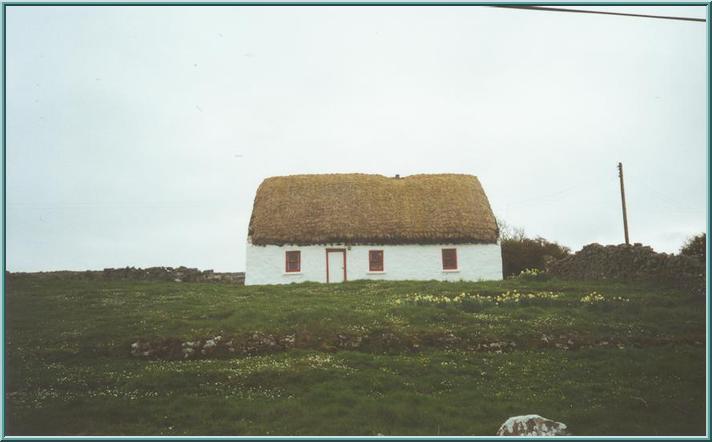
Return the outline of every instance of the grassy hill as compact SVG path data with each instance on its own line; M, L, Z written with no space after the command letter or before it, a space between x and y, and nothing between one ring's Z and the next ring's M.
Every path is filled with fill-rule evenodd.
M608 283L513 280L477 283L355 281L340 285L308 284L248 287L223 284L66 280L38 275L19 275L6 280L6 431L11 435L493 435L504 420L514 415L535 413L566 423L575 435L703 435L705 430L705 299L661 287Z

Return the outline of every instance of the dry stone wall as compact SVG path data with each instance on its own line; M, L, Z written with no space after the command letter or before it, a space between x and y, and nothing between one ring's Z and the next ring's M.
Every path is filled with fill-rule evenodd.
M202 271L195 268L189 268L181 266L176 268L170 267L153 267L144 269L131 267L119 268L108 268L103 270L102 275L104 279L153 280L183 282L196 282L219 281L239 283L244 283L244 273L217 273L212 270L206 270Z
M594 243L585 246L578 252L560 260L548 263L547 270L549 274L563 279L594 280L650 281L669 284L703 294L705 293L705 280L706 272L704 260L689 256L661 253L657 253L650 247L637 243L633 245L609 245L605 246Z
M134 267L114 268L107 268L102 271L63 271L41 272L32 273L32 275L46 278L63 279L121 280L171 281L178 282L222 282L240 284L244 284L245 272L215 272L211 270L201 270L194 268L182 267L152 267L143 269ZM6 272L6 278L12 278L26 273L14 273Z

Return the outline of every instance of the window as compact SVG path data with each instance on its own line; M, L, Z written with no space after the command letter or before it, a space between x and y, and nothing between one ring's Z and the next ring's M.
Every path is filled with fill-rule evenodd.
M453 249L442 249L442 262L443 270L458 270L457 261L457 254L456 249L452 248Z
M300 272L300 251L286 251L286 272Z
M369 250L369 271L373 272L378 271L384 271L383 258L383 250Z

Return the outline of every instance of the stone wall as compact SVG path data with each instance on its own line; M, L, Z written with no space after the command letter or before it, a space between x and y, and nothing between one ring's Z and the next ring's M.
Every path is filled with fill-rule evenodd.
M697 293L705 294L705 264L703 260L688 256L662 253L657 253L650 247L637 243L633 245L609 245L605 246L594 243L585 246L578 252L560 260L548 263L546 270L549 274L563 279L596 280L650 281L667 284L691 290Z
M102 271L60 271L25 273L16 273L6 272L6 277L10 278L26 274L47 278L62 279L120 280L172 281L177 282L222 282L240 284L244 284L244 272L215 272L211 270L201 270L194 268L182 267L152 267L143 269L134 267L114 268L107 268Z
M115 280L115 279L138 280L150 280L184 282L196 282L219 281L238 283L244 283L244 273L217 273L212 270L206 270L202 271L198 269L181 266L176 268L170 267L152 267L143 269L131 267L119 268L108 268L103 270L102 275L103 279Z

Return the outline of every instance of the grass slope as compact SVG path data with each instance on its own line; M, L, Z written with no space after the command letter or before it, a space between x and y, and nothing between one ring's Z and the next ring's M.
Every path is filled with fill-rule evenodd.
M341 285L308 284L248 287L216 284L63 280L34 275L10 277L6 293L7 330L6 431L11 435L491 435L511 415L536 413L566 423L575 435L702 435L705 430L705 299L657 287L606 283L508 281L474 283L354 281ZM296 336L293 347L265 352L218 354L188 361L131 357L131 343L175 338L185 341L221 335L244 340L254 333ZM340 347L337 335L363 336L361 346ZM540 294L533 297L500 296L510 290ZM583 303L587 295L596 290L604 298ZM452 301L460 293L470 294L461 302ZM508 343L503 347L489 347L493 343Z

